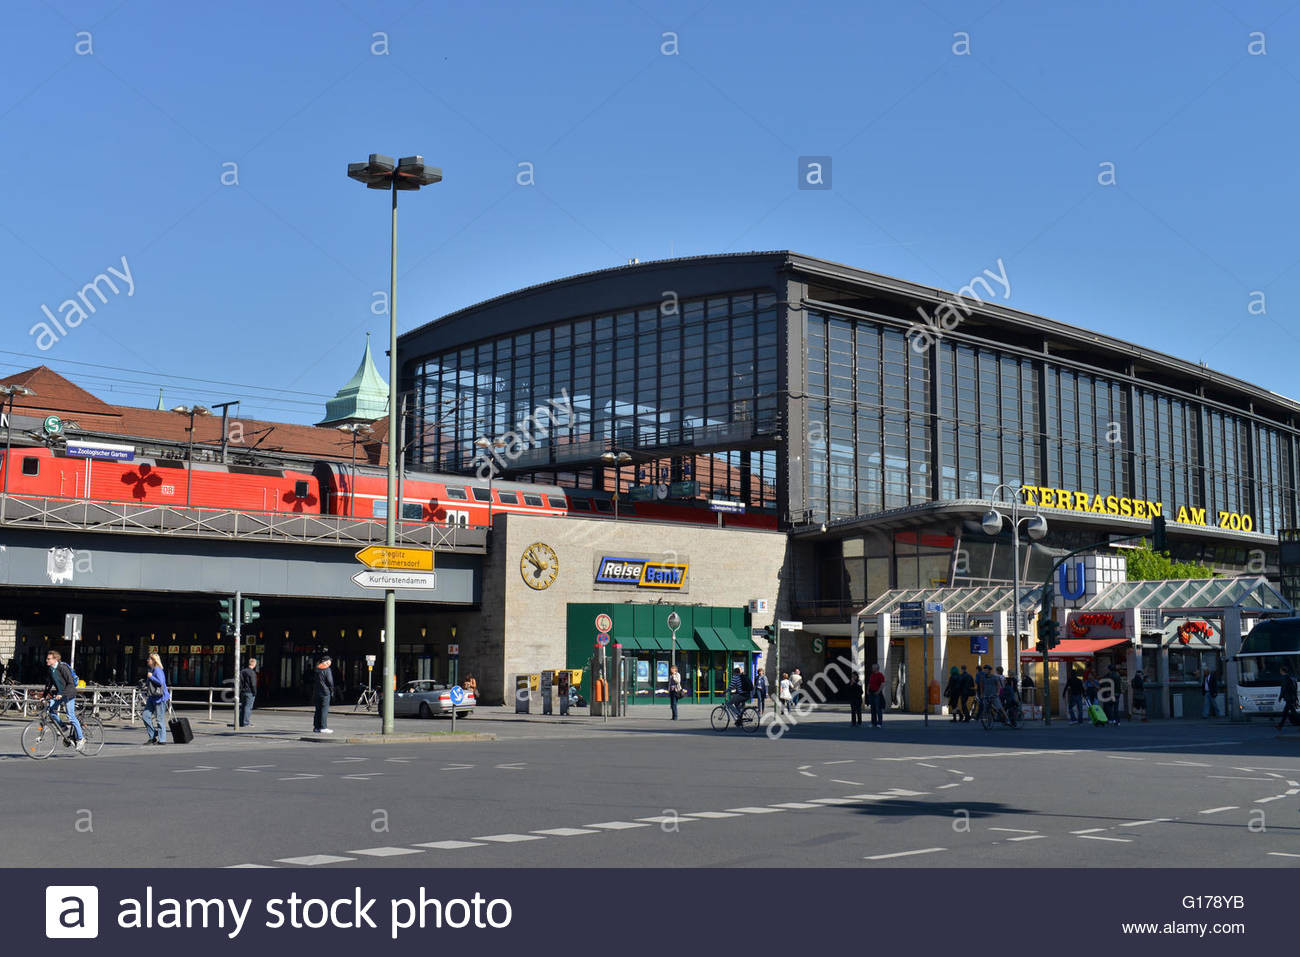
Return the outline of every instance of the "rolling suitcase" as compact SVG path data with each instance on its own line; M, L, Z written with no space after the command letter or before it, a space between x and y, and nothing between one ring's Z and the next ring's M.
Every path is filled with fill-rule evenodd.
M171 719L168 723L168 728L174 743L181 744L187 744L192 742L194 736L189 719L181 717Z
M1109 720L1102 706L1098 703L1093 703L1088 707L1087 712L1093 726L1102 726L1108 724Z

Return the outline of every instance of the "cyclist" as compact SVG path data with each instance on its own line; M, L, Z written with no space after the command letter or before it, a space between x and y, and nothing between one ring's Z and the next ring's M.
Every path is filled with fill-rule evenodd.
M979 699L979 709L977 717L982 718L987 713L985 709L991 709L1000 690L998 682L993 673L992 665L985 664L977 674L977 680Z
M79 752L83 752L85 746L83 729L75 714L76 681L70 666L62 661L60 652L53 650L47 652L46 661L49 673L44 691L49 703L50 714L56 724L62 725L59 716L60 708L64 708L75 735L75 749Z
M737 666L734 671L728 685L729 707L735 717L739 718L743 707L750 699L752 695L752 684L741 667Z
M1014 673L1008 676L999 695L1002 708L1006 717L1018 717L1020 708Z

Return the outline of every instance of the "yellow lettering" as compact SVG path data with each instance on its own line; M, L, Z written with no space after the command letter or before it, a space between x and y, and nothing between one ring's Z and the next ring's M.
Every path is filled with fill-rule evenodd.
M1190 510L1190 523L1204 525L1206 524L1206 509L1193 507Z
M1023 486L1021 490L1024 500L1024 504L1032 506L1036 504L1034 500L1034 494L1038 491L1038 487L1028 486Z
M1177 514L1175 522L1184 524L1188 523L1188 517L1186 508L1180 505Z
M1086 492L1076 491L1074 494L1074 499L1073 510L1080 511L1088 511L1089 497Z
M1118 499L1115 495L1111 495L1106 498L1106 512L1113 515L1118 514L1119 508Z
M1161 516L1163 513L1163 502L1151 502L1149 501L1145 503L1147 508L1148 516L1153 517Z
M1093 496L1092 504L1088 511L1095 513L1104 513L1105 511L1104 499L1098 494Z
M1123 516L1133 516L1133 501L1126 497L1119 499L1119 514Z
M1058 508L1067 509L1072 509L1072 495L1071 491L1063 489L1056 489Z
M1055 490L1048 488L1040 488L1040 507L1056 507Z
M1149 504L1141 500L1133 502L1133 516L1137 518L1148 518L1146 506Z

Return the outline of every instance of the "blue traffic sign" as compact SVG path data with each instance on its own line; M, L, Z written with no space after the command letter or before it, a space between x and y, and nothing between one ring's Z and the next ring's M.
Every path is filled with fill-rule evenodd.
M453 705L458 706L464 703L466 698L466 692L462 687L454 686L450 690L450 696Z

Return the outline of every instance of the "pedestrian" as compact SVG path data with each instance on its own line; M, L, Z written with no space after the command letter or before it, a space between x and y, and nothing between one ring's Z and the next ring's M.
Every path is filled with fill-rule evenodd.
M764 714L765 703L769 693L769 685L764 671L760 670L757 674L754 684L755 696L756 696L760 717Z
M1217 690L1217 676L1214 671L1206 670L1203 674L1201 681L1201 689L1203 693L1202 714L1203 719L1212 716L1219 717L1216 700Z
M1284 701L1284 709L1276 728L1279 733L1283 730L1288 718L1293 725L1300 724L1300 716L1297 712L1298 687L1296 678L1292 674L1288 665L1284 664L1280 666L1281 676L1281 688L1278 700Z
M1070 723L1077 724L1083 723L1083 708L1084 684L1075 669L1070 669L1064 691Z
M792 707L793 701L793 686L789 673L782 673L778 687L778 701L780 705L780 709L782 713L788 713Z
M257 692L257 658L250 657L245 668L241 670L239 679L241 704L241 710L239 723L241 727L252 727L251 717Z
M1100 688L1100 684L1089 668L1086 670L1082 680L1084 701L1088 707L1098 703L1098 699Z
M1134 720L1147 721L1147 714L1145 692L1145 678L1141 669L1137 669L1131 682L1131 690L1132 696L1130 713Z
M1021 677L1021 698L1025 703L1030 705L1034 704L1034 693L1035 685L1029 673L1025 672Z
M1112 662L1108 667L1106 673L1101 682L1103 687L1102 702L1109 724L1118 724L1119 699L1122 689L1121 678L1114 664Z
M468 694L473 696L477 703L478 691L476 677L472 674L468 674L461 686Z
M960 669L956 666L952 666L944 694L948 702L948 708L953 724L959 720L959 702L961 694L961 678Z
M325 653L317 663L314 676L315 682L313 694L315 707L314 718L314 729L315 733L330 734L334 732L328 727L328 718L329 706L334 690L334 684L331 669L332 657Z
M801 689L803 682L801 671L799 668L794 668L790 675L792 698L792 703L797 704L801 697Z
M863 686L856 670L852 673L847 692L850 709L851 726L860 726L862 722L863 696Z
M678 720L678 701L683 695L681 675L677 668L674 664L670 668L668 694L670 703L672 720Z
M871 672L867 685L867 692L870 705L872 727L883 727L884 694L883 689L885 682L885 675L881 672L878 664L872 664Z
M165 745L167 741L167 705L171 698L160 656L156 652L148 655L148 673L144 683L147 689L145 705L141 714L148 737L145 744L156 745Z
M977 690L974 676L969 673L967 665L961 665L960 686L961 699L960 706L960 717L963 722L971 721L970 702Z

